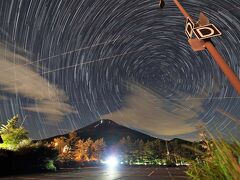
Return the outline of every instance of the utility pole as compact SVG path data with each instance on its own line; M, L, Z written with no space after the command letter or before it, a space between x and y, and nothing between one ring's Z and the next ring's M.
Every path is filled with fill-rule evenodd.
M210 24L208 19L202 12L200 15L198 23L194 23L192 18L179 2L178 0L173 0L175 4L187 20L186 27L185 31L188 37L188 41L194 51L201 51L207 49L221 70L225 75L228 79L231 84L240 96L240 81L236 74L233 71L225 61L224 59L218 51L214 46L210 40L211 37L217 36L221 35L221 32L212 24ZM159 3L160 8L163 8L165 4L164 0L160 0ZM193 34L198 38L192 38Z

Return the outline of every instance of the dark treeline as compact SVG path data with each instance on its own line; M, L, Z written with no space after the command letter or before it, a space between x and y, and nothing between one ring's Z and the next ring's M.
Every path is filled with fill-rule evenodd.
M76 132L72 132L66 137L62 136L62 137L55 138L50 142L48 142L48 146L54 148L58 151L58 162L60 166L64 167L68 166L72 166L100 164L105 158L111 154L115 155L120 160L121 164L128 165L166 165L170 166L181 165L186 165L189 161L198 158L197 150L200 146L199 143L194 143L178 139L174 139L170 141L166 141L158 139L150 141L144 141L140 139L133 140L128 136L121 139L113 145L107 146L105 143L103 138L94 141L90 138L83 140L78 138Z
M193 143L186 141L175 139L171 141L165 141L157 139L153 141L133 140L129 137L125 137L127 138L122 138L118 144L118 149L120 158L124 164L133 165L141 165L145 164L154 165L184 165L190 160L197 158L197 156L194 149L198 148L199 144L197 143Z
M169 166L182 165L186 165L189 161L197 158L196 150L199 148L199 143L193 143L179 139L175 139L170 141L166 141L158 139L145 141L138 139L132 139L128 136L123 138L111 145L106 145L103 138L92 140L91 138L85 139L80 139L75 131L70 133L66 136L62 136L52 139L49 141L32 141L28 136L28 132L19 122L18 116L14 116L12 119L8 120L7 124L1 126L0 133L3 141L0 145L0 161L1 175L17 173L48 171L54 171L59 168L68 167L76 167L90 165L101 165L108 156L113 154L119 159L119 163L126 165L165 165Z

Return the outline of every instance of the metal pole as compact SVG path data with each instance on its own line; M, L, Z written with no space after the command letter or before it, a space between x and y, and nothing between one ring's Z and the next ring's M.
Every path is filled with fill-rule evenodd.
M178 0L173 0L176 5L180 11L184 16L186 18L190 18L192 21L192 19L185 9L183 7L179 2Z
M212 56L215 61L226 76L232 85L236 90L238 93L239 95L240 93L240 82L238 78L234 73L232 70L224 60L223 58L217 50L210 41L205 41L205 46L209 52Z
M233 71L228 65L225 61L224 59L218 51L210 41L204 41L204 45L211 55L217 64L228 79L239 95L240 95L240 81L236 74ZM180 11L184 16L186 18L190 18L192 21L192 19L185 9L183 7L179 2L178 0L173 0L176 5Z

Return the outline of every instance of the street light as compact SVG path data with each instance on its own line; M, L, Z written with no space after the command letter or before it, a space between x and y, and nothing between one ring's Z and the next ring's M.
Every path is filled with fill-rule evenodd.
M210 38L216 36L221 35L220 31L212 24L209 24L208 18L202 13L200 15L198 23L194 23L192 18L179 2L178 0L173 0L175 4L187 20L186 29L187 32L189 29L189 33L185 33L188 35L188 41L194 51L201 51L207 49L217 64L228 79L232 85L239 95L240 95L240 81L236 74L233 71L228 65L225 61L224 59L218 51L214 46L211 41ZM160 8L163 8L165 4L164 0L160 0L159 3ZM196 34L194 35L198 38L192 38L192 34ZM206 34L203 33L208 33Z
M105 163L107 164L109 168L115 168L119 163L117 157L113 156L112 156L108 157L108 158Z

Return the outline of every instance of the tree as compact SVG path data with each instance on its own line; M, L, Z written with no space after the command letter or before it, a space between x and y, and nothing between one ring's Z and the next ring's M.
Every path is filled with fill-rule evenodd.
M144 158L147 163L155 164L159 164L162 163L164 156L165 153L166 155L166 148L165 143L158 139L157 139L153 141L147 141L144 146L144 150L145 158Z
M135 158L138 163L143 163L144 159L144 152L145 154L144 150L144 146L145 144L143 140L139 140L139 139L135 141L134 144L134 151L133 153Z
M89 161L88 151L89 145L89 143L85 141L85 142L82 140L78 140L75 146L75 149L74 154L75 160L82 162L87 161Z
M78 140L75 146L75 151L73 152L75 159L76 160L81 162L90 161L99 161L103 152L105 146L105 142L104 142L103 138L99 139L95 141L94 141L90 138L89 137L86 141L82 140Z
M123 137L119 142L120 149L122 158L123 161L129 164L132 164L135 158L134 155L134 144L129 136L126 137L128 138Z
M63 137L57 137L59 138L54 138L52 142L51 143L52 148L53 146L57 151L58 149L58 153L61 154L62 153L64 148L67 144L66 139Z
M71 133L70 131L69 136L67 140L67 144L72 148L70 149L74 149L74 147L76 143L79 139L78 135L77 137L77 132L75 131L72 132Z
M18 115L17 115L12 118L13 119L8 120L6 125L2 125L0 130L0 134L3 140L3 144L0 144L0 147L8 149L17 149L19 144L21 144L21 142L28 141L30 142L30 140L27 135L28 135L28 133L26 129L22 126L18 125L18 121L19 119Z
M73 155L71 151L71 147L69 146L68 141L65 137L57 137L59 138L54 138L54 140L50 143L51 147L52 147L58 151L58 157L60 161L68 161L72 159L73 157Z
M92 153L90 159L96 161L96 160L100 160L101 158L101 156L103 152L105 146L105 142L104 142L103 138L96 140L92 145L91 147L92 151Z
M156 157L155 158L155 154L154 145L152 141L147 141L144 146L145 157L145 161L148 163L152 163Z

